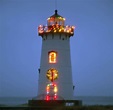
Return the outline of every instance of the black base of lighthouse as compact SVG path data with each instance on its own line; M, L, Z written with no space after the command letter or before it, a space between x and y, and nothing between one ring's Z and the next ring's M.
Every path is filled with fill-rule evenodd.
M81 106L82 105L82 101L80 100L48 100L50 101L44 100L29 100L28 103L28 105L32 107L34 106L37 107L35 106L40 107L41 106L46 107L49 106L47 107L51 107L64 106Z

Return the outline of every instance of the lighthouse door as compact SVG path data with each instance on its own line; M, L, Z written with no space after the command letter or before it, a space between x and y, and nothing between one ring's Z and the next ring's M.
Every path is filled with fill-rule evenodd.
M52 84L50 87L50 94L49 92L50 96L50 100L54 100L54 86Z
M47 94L46 95L46 100L56 100L57 98L57 88L56 84L51 83L47 85L46 90Z

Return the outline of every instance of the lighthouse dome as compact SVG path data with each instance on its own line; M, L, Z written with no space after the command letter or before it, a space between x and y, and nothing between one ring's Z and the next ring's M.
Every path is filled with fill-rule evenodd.
M47 22L48 26L59 24L58 25L64 26L64 24L65 18L61 16L57 13L57 10L55 10L55 14L51 16L47 19Z

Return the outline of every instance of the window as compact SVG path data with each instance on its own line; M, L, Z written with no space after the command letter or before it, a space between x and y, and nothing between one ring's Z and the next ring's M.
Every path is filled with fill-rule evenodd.
M50 52L49 53L49 63L56 63L57 57L57 52L53 51L52 51Z

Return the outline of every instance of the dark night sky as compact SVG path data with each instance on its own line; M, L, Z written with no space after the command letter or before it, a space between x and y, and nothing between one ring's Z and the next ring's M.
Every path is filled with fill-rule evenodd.
M113 0L57 0L57 8L59 14L66 18L66 24L71 25L76 25L75 33L74 37L71 37L71 57L72 63L73 81L75 85L75 92L74 92L76 96L113 96ZM42 24L46 25L46 21L48 17L54 14L55 6L55 0L0 0L0 96L20 96L24 97L29 96L37 96L37 91L38 69L40 66L41 44L42 44L41 37L37 37L37 29L38 25Z

